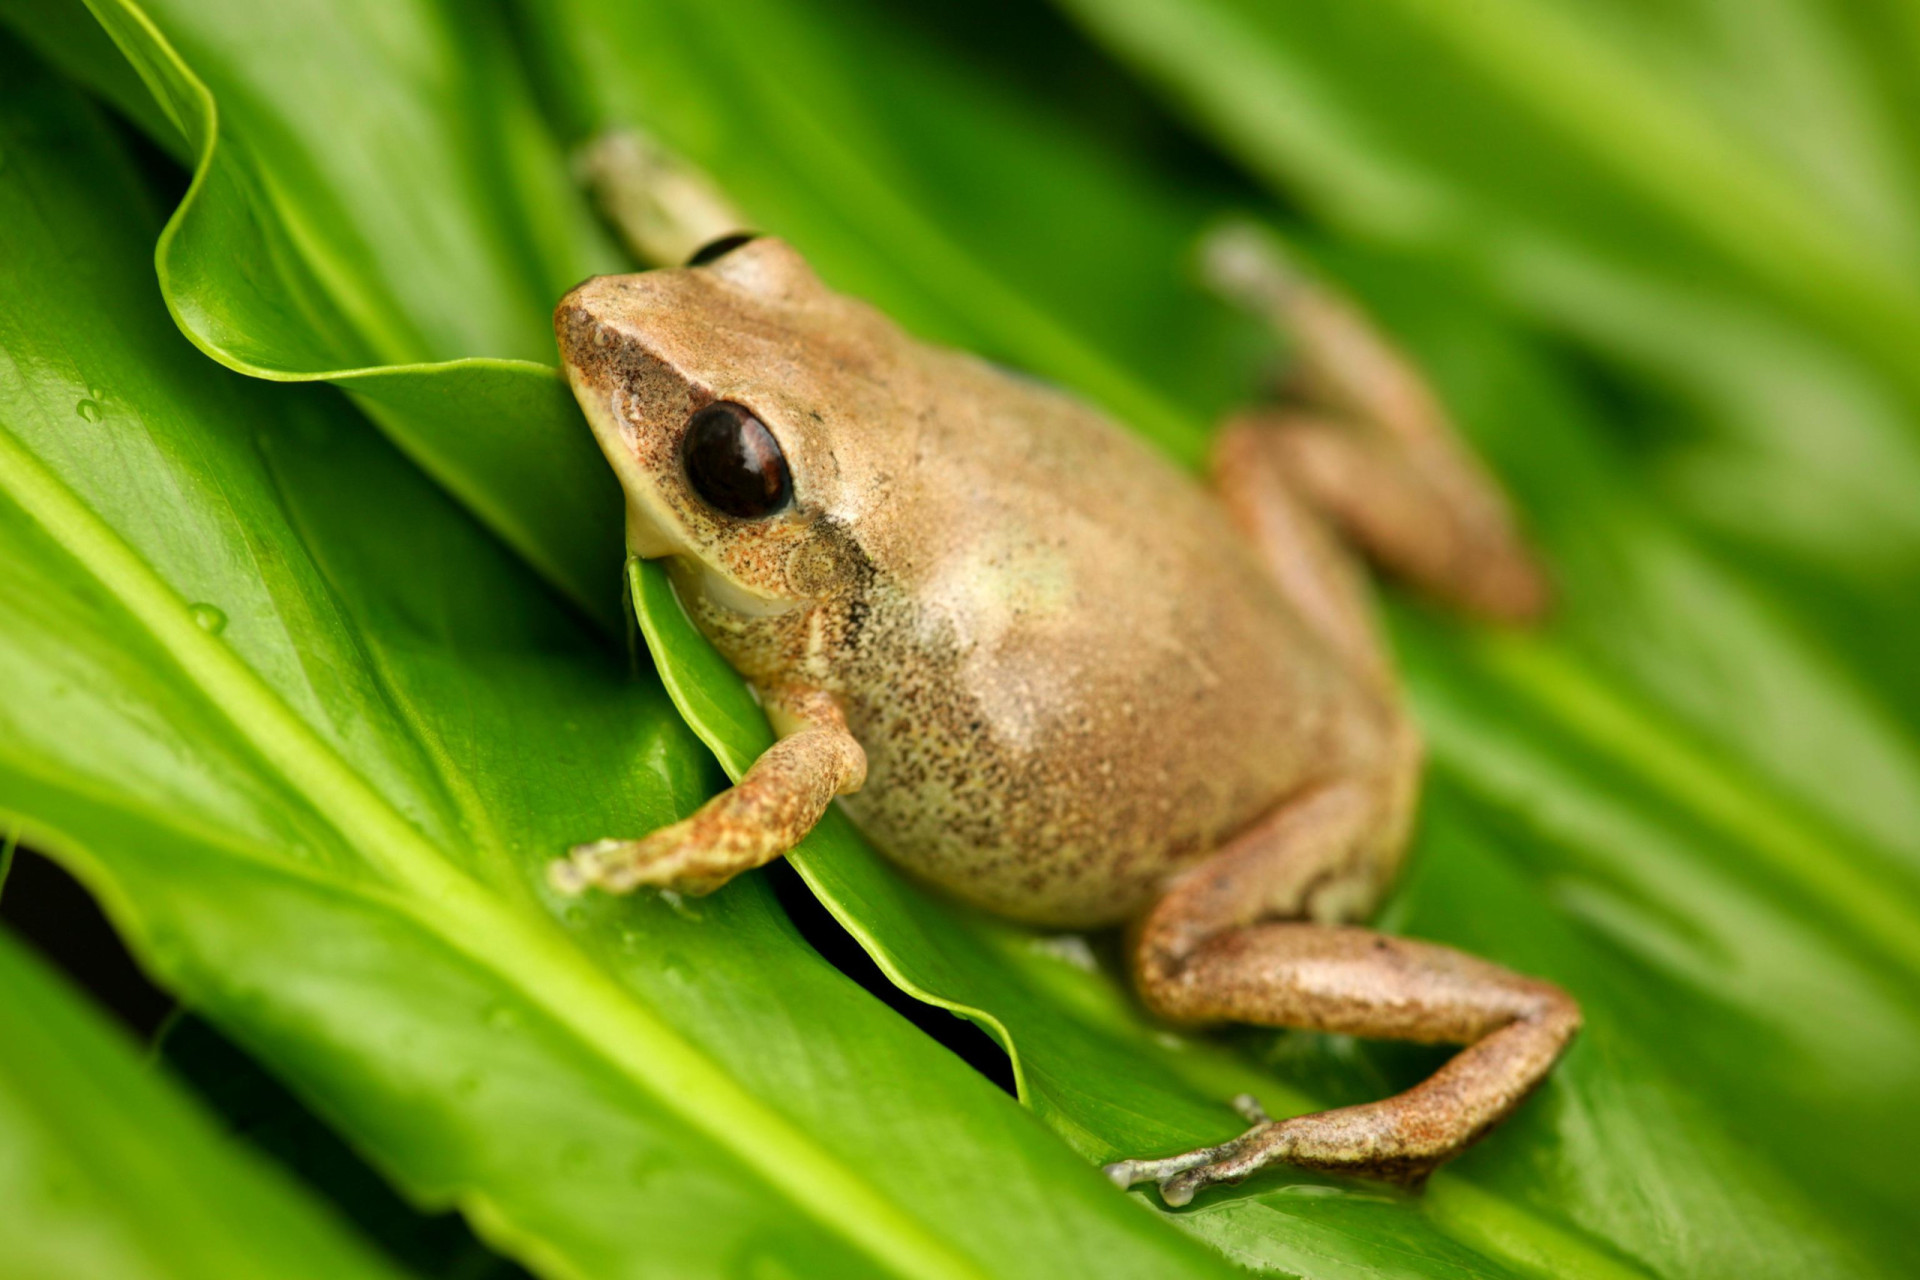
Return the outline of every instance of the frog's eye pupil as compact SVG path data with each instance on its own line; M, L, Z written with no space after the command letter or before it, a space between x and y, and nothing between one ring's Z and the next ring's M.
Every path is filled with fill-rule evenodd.
M771 515L787 506L791 497L791 478L783 452L767 426L741 405L722 401L703 408L690 418L681 451L688 482L701 500L722 513L741 519L755 519Z
M690 268L707 266L742 246L758 238L757 232L734 232L710 241L695 251L688 259L685 265Z

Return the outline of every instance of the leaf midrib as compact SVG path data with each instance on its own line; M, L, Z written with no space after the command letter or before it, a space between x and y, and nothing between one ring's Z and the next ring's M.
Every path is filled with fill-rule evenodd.
M252 750L415 904L407 912L450 948L520 992L667 1111L709 1138L818 1221L902 1275L975 1277L983 1274L867 1181L741 1088L732 1078L590 964L550 923L504 907L490 892L454 867L225 645L195 624L183 599L127 544L9 433L0 430L0 492L5 492L125 608Z

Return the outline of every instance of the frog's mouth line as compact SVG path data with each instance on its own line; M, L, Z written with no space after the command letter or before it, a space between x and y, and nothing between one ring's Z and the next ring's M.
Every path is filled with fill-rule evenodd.
M677 592L684 598L700 598L732 614L747 618L761 618L782 615L800 607L800 602L760 595L727 578L696 557L677 553L665 559Z

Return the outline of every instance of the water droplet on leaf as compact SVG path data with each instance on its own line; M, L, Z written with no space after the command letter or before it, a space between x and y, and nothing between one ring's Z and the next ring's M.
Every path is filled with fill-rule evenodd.
M220 608L208 603L200 602L190 605L189 612L194 622L203 630L212 635L222 634L228 623L228 617Z
M102 407L98 401L92 398L83 398L76 402L76 411L81 418L90 423L100 421L103 413Z
M704 910L695 904L695 900L675 890L662 888L659 892L659 898L679 916L689 921L698 922L704 919Z

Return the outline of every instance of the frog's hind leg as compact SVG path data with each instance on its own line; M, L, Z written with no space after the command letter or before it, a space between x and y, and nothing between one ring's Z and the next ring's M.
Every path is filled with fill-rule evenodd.
M1432 595L1473 613L1505 621L1532 621L1549 600L1545 576L1522 540L1500 487L1463 445L1425 379L1351 304L1295 267L1272 238L1250 227L1228 227L1209 238L1205 250L1206 269L1215 286L1283 332L1296 347L1296 362L1281 405L1244 414L1229 423L1222 438L1232 446L1216 453L1216 479L1224 457L1241 465L1259 456L1285 476L1289 487L1376 561Z
M1550 597L1544 574L1517 533L1505 503L1491 479L1451 441L1404 442L1313 409L1278 408L1244 413L1225 427L1222 440L1237 440L1242 453L1260 453L1311 506L1379 564L1430 595L1467 612L1501 622L1533 622L1544 612Z
M1234 1021L1420 1042L1462 1044L1465 1048L1425 1082L1386 1100L1275 1121L1260 1117L1246 1133L1226 1143L1166 1158L1119 1161L1106 1170L1120 1186L1157 1180L1167 1204L1183 1205L1205 1186L1236 1182L1272 1164L1286 1163L1413 1184L1476 1141L1515 1109L1546 1075L1580 1025L1578 1006L1558 987L1442 946L1320 920L1354 916L1369 908L1374 866L1397 838L1395 817L1381 827L1377 799L1359 785L1340 783L1309 792L1181 878L1143 920L1133 950L1136 984L1149 1008L1169 1020L1192 1025Z
M1391 693L1394 683L1391 663L1374 621L1370 590L1358 559L1334 534L1320 514L1296 492L1275 443L1258 427L1234 422L1215 437L1210 468L1214 487L1231 522L1262 563L1271 581L1290 601L1301 618L1326 642L1331 652L1377 693Z

